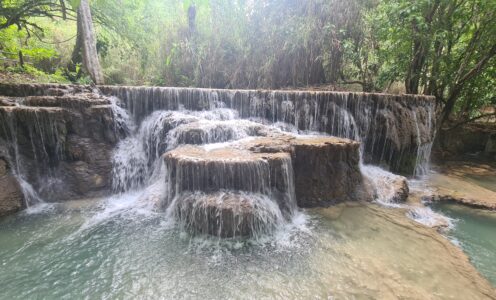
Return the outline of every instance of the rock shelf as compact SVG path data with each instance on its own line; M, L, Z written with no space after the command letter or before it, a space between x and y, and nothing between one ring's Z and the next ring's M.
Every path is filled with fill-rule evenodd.
M345 201L366 200L372 198L365 187L359 166L359 143L350 140L331 137L311 137L297 138L283 133L275 136L257 138L232 144L228 146L211 150L200 146L182 146L163 155L167 170L168 195L165 200L174 207L175 213L189 229L226 237L252 234L251 229L260 227L261 220L266 220L264 226L268 226L277 220L275 211L267 208L277 205L285 218L290 218L295 206L304 207L321 207ZM249 204L248 198L261 199L257 205ZM264 213L262 217L257 217L260 211ZM245 193L241 197L238 192Z

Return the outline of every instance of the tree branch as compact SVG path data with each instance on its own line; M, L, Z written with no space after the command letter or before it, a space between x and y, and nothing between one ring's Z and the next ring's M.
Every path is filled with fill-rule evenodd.
M477 120L486 117L496 116L496 112L492 112L494 113L484 114L483 114L479 116L468 119L458 123L451 127L446 130L450 131L453 130L463 125Z

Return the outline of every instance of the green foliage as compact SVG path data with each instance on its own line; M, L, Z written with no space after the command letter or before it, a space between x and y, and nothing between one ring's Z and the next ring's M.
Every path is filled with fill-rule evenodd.
M347 0L262 0L256 1L234 0L91 0L91 7L97 31L97 46L107 83L137 85L138 84L227 88L278 88L328 84L355 90L357 85L364 91L394 91L436 95L446 114L466 118L477 116L481 107L495 104L495 80L496 2L484 0ZM48 5L36 7L42 12L53 8L55 16L50 18L33 10L26 10L32 15L23 15L22 21L0 29L0 49L6 58L16 60L19 49L31 60L28 65L60 79L59 75L64 74L69 78L80 78L80 69L71 72L66 70L74 45L76 32L75 11L81 0L47 0ZM0 24L6 24L7 16L29 5L39 5L39 1L30 0L0 1ZM68 13L67 19L63 20L63 12ZM79 82L86 82L84 75Z
M22 74L34 79L36 82L43 83L69 83L69 82L60 69L56 71L56 72L52 74L48 74L34 67L29 65L25 65L24 67L17 66L13 67L8 67L3 70L10 73Z
M79 7L81 0L68 0L68 1L70 5L73 9L77 9Z
M488 84L494 83L494 69L496 65L496 26L494 22L496 15L496 2L483 0L454 0L450 1L432 0L409 1L405 0L385 0L380 2L374 13L371 25L380 42L379 54L384 64L379 76L380 80L401 80L405 82L406 91L412 93L434 94L444 107L443 120L447 118L455 110L461 115L470 115L473 110L488 103L494 103L494 95L487 88Z

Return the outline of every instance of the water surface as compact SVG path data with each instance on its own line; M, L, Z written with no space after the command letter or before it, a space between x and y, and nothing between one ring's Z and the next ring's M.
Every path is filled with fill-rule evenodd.
M463 254L445 238L405 217L403 212L371 205L340 206L329 209L307 211L298 215L293 224L264 241L239 241L223 242L210 238L194 238L179 230L165 218L163 213L156 213L132 199L114 199L83 202L69 202L35 214L22 213L0 220L0 281L2 285L1 299L72 299L84 297L90 299L115 299L157 298L170 299L193 298L209 299L244 298L277 298L281 299L314 298L330 298L387 299L400 297L406 299L484 299L494 292L465 260Z
M465 251L470 258L472 262L483 275L496 287L496 212L489 211L471 208L455 204L442 203L433 205L434 209L455 220L455 225L449 233L450 237L454 238L455 243L459 243L461 248Z

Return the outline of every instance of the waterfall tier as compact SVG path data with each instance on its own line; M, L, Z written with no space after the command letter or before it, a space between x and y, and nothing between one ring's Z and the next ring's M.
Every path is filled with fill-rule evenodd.
M334 136L353 139L361 142L364 162L376 165L387 166L391 171L408 175L420 174L426 170L435 129L435 101L433 97L418 95L397 95L320 91L275 91L253 90L227 90L157 87L131 87L103 86L98 88L105 94L120 97L124 106L139 124L145 117L158 110L177 110L184 109L202 111L223 107L237 111L241 118L262 120L267 123L278 123L291 124L296 130L324 132ZM0 85L0 94L7 96L51 95L55 94L88 92L89 87L65 85Z
M326 206L345 201L370 200L371 196L365 186L360 170L359 143L350 140L332 137L296 137L284 134L274 134L273 136L245 140L222 147L210 150L206 147L196 146L185 146L177 148L165 154L167 193L164 205L187 229L224 237L236 235L256 235L267 232L285 219L290 219L297 206L302 207Z
M185 191L217 192L223 190L234 190L271 195L274 188L283 193L288 192L287 182L293 181L293 178L288 178L287 169L291 168L291 161L289 153L254 153L250 151L231 148L224 148L208 151L201 147L183 146L164 154L169 182L174 187L169 198Z
M333 136L352 139L361 142L364 163L384 166L394 172L408 175L419 174L426 170L425 166L428 162L435 129L435 101L433 97L417 95L397 95L320 91L276 91L254 90L229 90L178 88L104 86L100 88L104 94L117 96L138 122L156 110L178 110L183 108L189 110L209 110L222 107L237 111L240 118L256 120L270 124L277 123L290 124L302 134L309 131L326 133Z
M175 145L184 144L199 144L220 143L235 140L237 140L251 136L257 136L264 135L263 131L266 129L263 125L245 120L215 121L206 120L185 124L176 128L170 137Z
M119 122L119 109L115 104L115 99L99 95L83 87L74 87L79 93L73 95L74 89L50 87L45 90L46 95L21 97L0 97L0 158L10 163L10 173L18 177L19 181L31 185L29 192L25 191L26 198L35 191L42 197L52 201L82 198L107 194L111 183L111 172L112 166L111 153L118 140L129 132L124 123ZM30 204L30 199L25 199L26 205Z
M269 234L276 228L284 223L284 219L279 208L271 199L264 195L258 194L227 191L222 192L210 193L207 194L199 192L193 193L184 193L176 199L177 202L173 206L176 219L183 224L183 226L193 232L221 237L230 237L249 236Z
M164 155L168 191L166 197L167 206L174 214L177 220L187 228L198 232L207 233L223 237L258 235L270 232L275 227L290 219L296 208L293 170L289 153L257 153L247 150L230 147L211 150L206 150L202 147L194 146L182 146Z
M6 162L5 175L16 178L28 206L41 196L53 201L99 196L110 193L141 193L143 201L154 203L189 230L223 237L242 236L256 236L267 233L292 219L298 207L328 206L339 202L377 199L383 196L387 200L403 200L405 193L404 177L376 176L371 168L361 171L361 162L372 162L400 172L419 173L426 169L434 127L433 120L433 99L427 97L325 92L269 91L239 91L177 88L121 87L101 87L97 90L86 86L42 85L0 85L0 112L0 161ZM382 192L392 185L391 193Z

